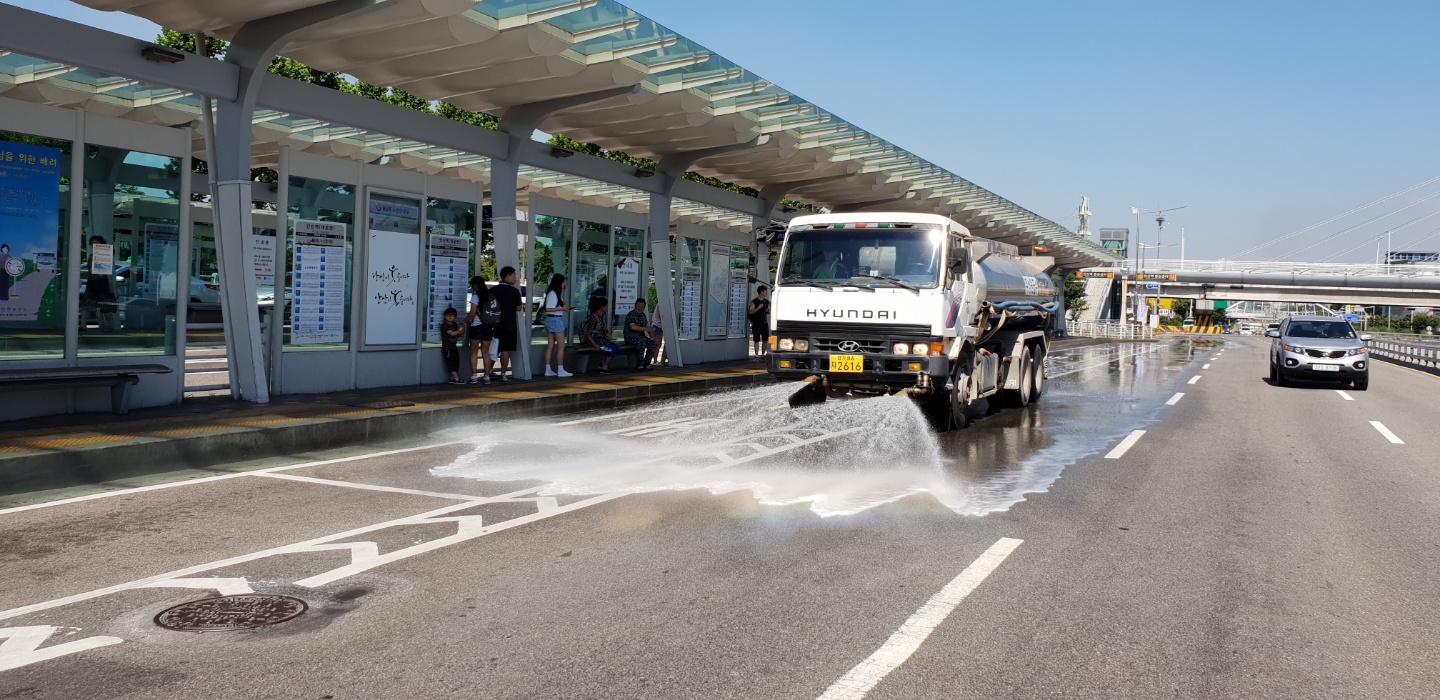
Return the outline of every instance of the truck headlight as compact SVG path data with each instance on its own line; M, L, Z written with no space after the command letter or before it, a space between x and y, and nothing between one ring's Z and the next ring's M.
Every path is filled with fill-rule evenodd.
M778 346L780 351L794 351L794 340L789 338L783 338L779 340Z
M929 344L921 342L923 343L914 343L911 347L911 353L914 355L929 355Z
M902 343L895 343L892 348L893 354L900 355L907 355L910 351L910 345L907 343L900 342Z
M809 348L809 344L807 339L796 339L793 341L794 345L794 350L798 352L806 352Z

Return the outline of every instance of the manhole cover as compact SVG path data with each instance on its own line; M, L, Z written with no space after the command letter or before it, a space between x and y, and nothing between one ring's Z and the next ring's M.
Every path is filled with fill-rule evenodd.
M156 615L155 623L163 628L180 631L220 631L249 629L288 621L304 613L309 606L302 600L291 596L246 594L217 597L190 602L172 607Z
M396 408L411 407L415 405L413 402L389 400L391 401L380 401L358 404L352 406L363 408L372 409L389 409Z

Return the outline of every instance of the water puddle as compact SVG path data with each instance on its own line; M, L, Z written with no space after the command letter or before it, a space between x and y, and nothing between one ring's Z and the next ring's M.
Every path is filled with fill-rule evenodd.
M1050 358L1052 379L1041 402L1028 408L999 411L964 430L936 435L912 401L897 397L833 402L791 411L784 401L796 386L776 385L677 400L625 410L475 426L448 435L471 441L473 448L433 474L490 481L539 480L546 482L542 496L705 489L717 494L745 490L769 506L803 503L822 517L851 514L924 492L960 515L979 515L1006 509L1031 493L1047 490L1068 465L1154 418L1191 354L1183 344L1124 344L1079 348Z

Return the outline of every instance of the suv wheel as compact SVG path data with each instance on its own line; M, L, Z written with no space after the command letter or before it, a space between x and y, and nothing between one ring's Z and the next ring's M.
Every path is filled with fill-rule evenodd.
M1276 364L1272 361L1269 367L1269 377L1272 384L1279 385L1280 382Z
M1366 391L1368 388L1368 375L1363 378L1354 380L1353 385L1354 389L1358 391Z

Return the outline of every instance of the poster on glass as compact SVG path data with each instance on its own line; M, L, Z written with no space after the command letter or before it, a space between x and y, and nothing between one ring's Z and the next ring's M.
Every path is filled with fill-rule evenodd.
M427 310L426 337L429 342L442 342L441 326L446 308L455 308L458 316L463 318L466 313L466 303L470 273L469 263L470 249L470 239L462 236L432 234L429 238L429 270L430 274L428 291L429 305Z
M344 340L347 224L300 219L295 222L295 231L291 344L296 345L339 343Z
M63 299L58 267L61 151L47 147L0 141L0 321L54 321Z
M421 203L417 199L370 192L368 222L364 341L365 346L415 345L418 341L420 239Z
M711 242L708 249L708 273L705 298L706 310L706 339L725 339L728 334L728 317L730 293L730 245L725 243Z

